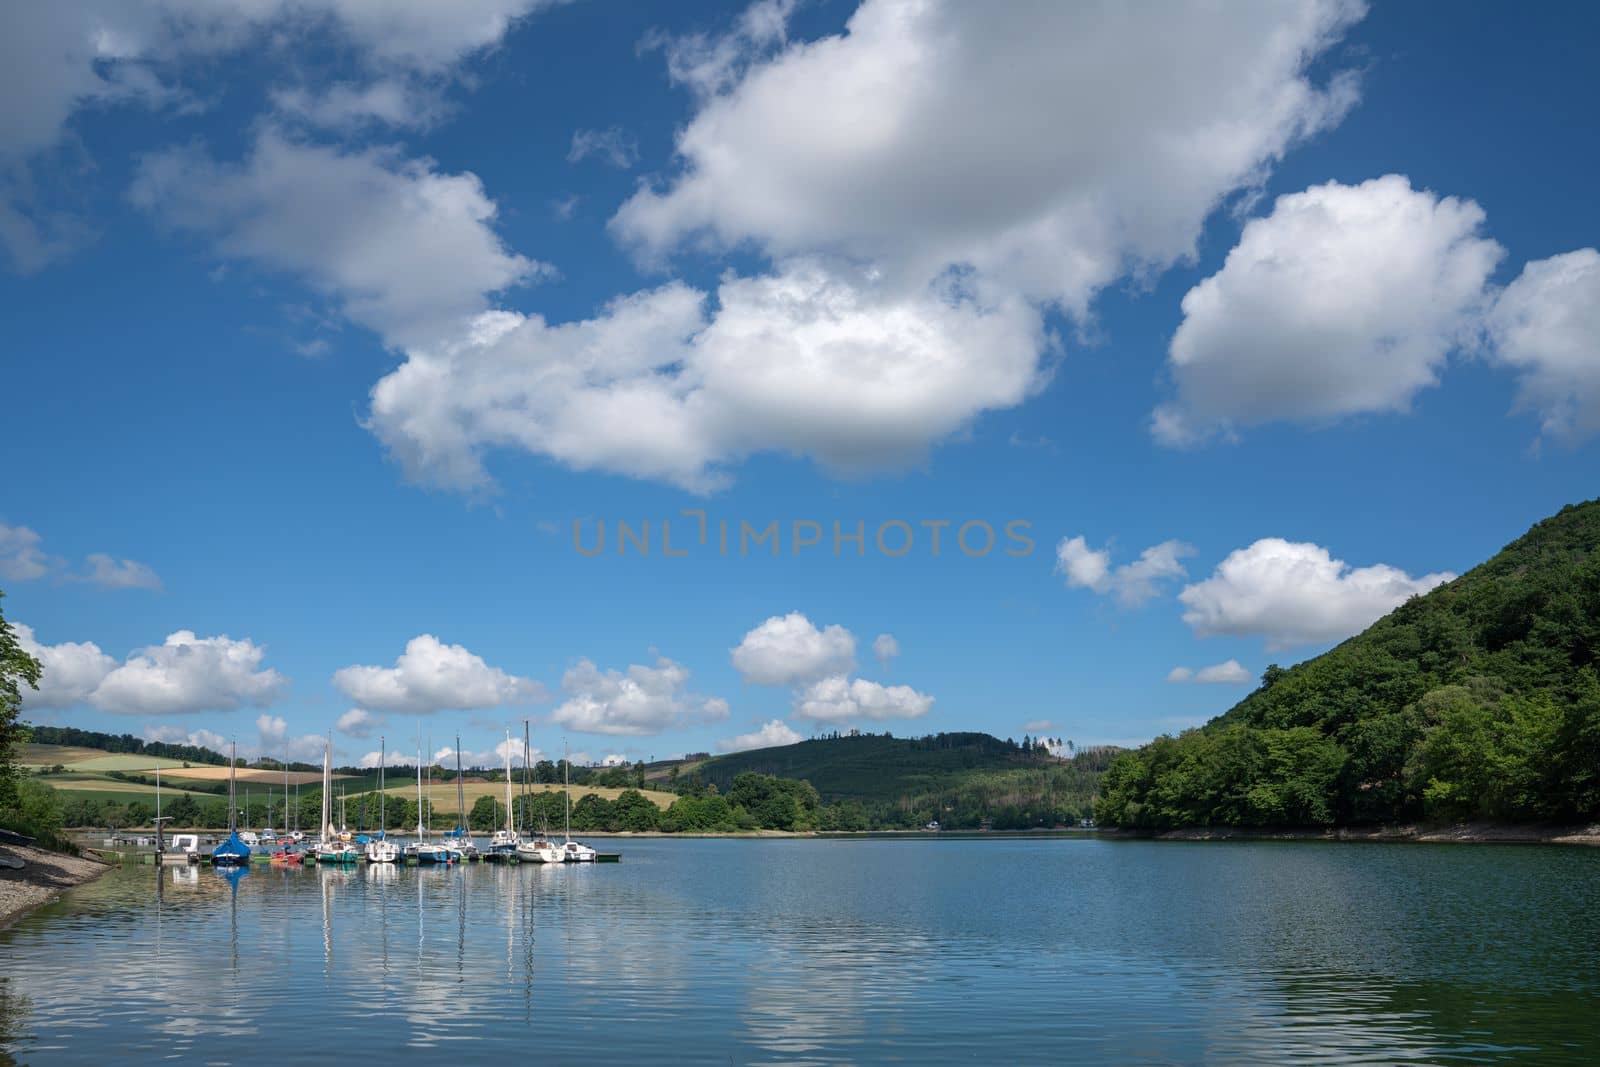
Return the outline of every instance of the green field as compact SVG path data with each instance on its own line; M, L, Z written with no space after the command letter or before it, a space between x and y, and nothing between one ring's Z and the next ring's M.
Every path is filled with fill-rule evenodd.
M76 771L153 771L158 765L163 769L183 769L185 765L183 761L145 755L108 753L102 750L68 746L27 744L20 748L18 763L25 768L51 767L59 764Z
M458 813L456 785L452 782L436 784L424 793L438 812ZM464 786L466 804L469 811L477 799L483 796L490 796L503 803L505 795L505 783L468 782ZM571 790L574 805L583 795L594 794L612 802L625 790L618 788L574 785ZM662 809L669 807L677 798L676 794L652 790L641 790L642 795ZM416 795L415 782L409 786L398 786L385 789L389 795L414 800ZM528 784L529 792L562 792L562 786L554 784ZM522 786L513 783L513 798L517 796ZM355 795L351 794L347 803L354 800Z

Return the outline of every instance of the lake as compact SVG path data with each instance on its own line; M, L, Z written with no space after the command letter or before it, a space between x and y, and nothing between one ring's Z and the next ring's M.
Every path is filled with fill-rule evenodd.
M1138 842L1087 837L926 836L892 839L622 840L620 866L254 869L235 879L207 869L127 867L0 932L0 1052L28 1064L133 1062L182 1057L210 1063L329 1062L425 1054L474 1063L511 1057L558 1063L831 1064L1279 1062L1287 1058L1363 1061L1595 1062L1600 1055L1600 849L1290 842Z

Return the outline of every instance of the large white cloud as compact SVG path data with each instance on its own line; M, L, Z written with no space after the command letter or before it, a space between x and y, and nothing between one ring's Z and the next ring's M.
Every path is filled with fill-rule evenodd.
M731 652L732 663L748 684L785 686L813 680L828 675L850 672L855 666L856 639L849 630L836 624L819 629L803 613L794 612L783 616L772 616L748 632Z
M719 698L705 699L693 696L686 689L690 671L666 657L659 657L654 666L630 665L625 672L599 669L591 660L583 659L565 673L562 685L568 696L551 715L552 722L580 732L613 735L651 735L670 727L725 718L728 713L727 703Z
M1068 587L1085 588L1102 595L1114 594L1123 605L1133 607L1160 595L1162 583L1187 575L1179 559L1193 554L1194 548L1180 541L1170 540L1146 548L1134 562L1112 566L1110 549L1092 549L1081 535L1058 542L1056 572L1062 575Z
M219 163L195 146L143 157L131 193L134 202L175 227L213 237L219 253L292 274L339 303L345 314L397 345L428 345L461 334L471 317L486 309L489 294L532 278L541 266L506 249L491 227L496 208L473 173L441 174L429 159L407 159L390 149L341 150L298 141L270 127L259 134L249 157L239 166Z
M762 17L686 63L674 55L673 74L702 91L703 104L677 138L682 171L664 186L644 187L615 215L614 230L653 256L692 238L731 248L750 240L774 257L820 252L873 263L897 279L918 284L958 264L1032 297L1082 311L1097 290L1132 269L1161 267L1192 254L1202 222L1230 192L1255 184L1290 144L1340 118L1356 94L1349 78L1319 90L1304 71L1362 12L1360 4L1243 2L1219 6L1044 2L1001 6L924 0L865 0L839 35L789 45L767 59L761 53L780 39L784 5L762 5Z
M491 666L463 646L446 644L429 633L411 639L393 667L354 665L337 670L331 679L336 689L363 708L424 715L446 709L476 709L538 702L549 698L543 686L531 679L516 676Z
M1385 563L1355 569L1319 545L1266 537L1229 554L1206 580L1186 587L1177 597L1184 606L1183 620L1199 635L1262 635L1269 649L1277 650L1298 644L1343 639L1360 631L1413 596L1422 594L1456 576L1445 571L1414 577Z
M1485 215L1476 203L1412 188L1405 176L1389 175L1353 187L1333 182L1279 198L1270 214L1249 223L1220 271L1195 286L1183 299L1184 318L1170 343L1171 371L1178 393L1176 401L1157 410L1153 424L1157 439L1170 444L1189 444L1211 435L1278 420L1320 423L1349 415L1407 410L1417 392L1435 383L1450 350L1470 340L1484 305L1486 280L1502 256L1501 246L1478 235Z
M797 716L819 722L842 723L865 720L912 719L925 715L932 707L935 698L903 685L886 686L868 680L838 675L818 680L796 693L794 711Z
M794 744L804 740L803 736L781 720L773 718L755 731L716 741L716 749L721 752L736 752Z
M1600 253L1591 247L1526 264L1520 275L1499 296L1487 322L1493 356L1519 372L1519 408L1538 413L1544 435L1572 444L1600 432Z
M865 275L834 271L814 262L794 262L769 275L724 280L712 313L705 294L677 282L617 299L591 319L556 324L507 312L486 314L459 343L409 350L406 362L373 387L370 427L416 479L452 488L473 489L489 484L480 458L488 448L514 448L555 459L578 469L598 469L705 490L726 484L725 465L751 453L772 451L809 456L834 469L853 471L905 464L983 412L1017 404L1039 382L1038 353L1044 337L1039 314L1015 298L989 299L953 281L906 291L889 289Z
M140 649L108 673L89 696L89 702L102 711L133 714L170 714L233 710L246 706L267 706L279 699L289 682L277 670L261 666L266 650L249 639L234 640L225 635L201 637L186 629L169 634L163 644Z
M116 661L91 642L65 642L54 646L39 643L32 628L20 622L12 623L20 648L40 662L42 670L38 691L24 685L20 686L24 708L67 708L87 702L97 687L116 666Z

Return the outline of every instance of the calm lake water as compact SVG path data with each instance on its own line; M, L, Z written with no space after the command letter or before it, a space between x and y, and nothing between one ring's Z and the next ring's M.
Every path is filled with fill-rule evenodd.
M425 1053L473 1063L510 1058L557 1063L1008 1063L1341 1060L1595 1062L1600 1055L1600 850L1579 848L921 837L841 840L624 840L622 865L441 869L254 869L235 880L210 870L125 868L0 933L0 1057L33 1064L130 1062L183 1057L206 1063L329 1062Z

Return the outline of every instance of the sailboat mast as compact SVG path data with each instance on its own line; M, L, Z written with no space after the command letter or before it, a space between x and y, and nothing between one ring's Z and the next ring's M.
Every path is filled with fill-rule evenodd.
M325 752L322 787L321 822L320 832L322 841L326 843L331 842L333 837L331 823L331 734L325 742Z
M523 818L526 822L525 828L532 832L531 820L528 816L529 784L529 763L530 759L529 746L529 724L525 718L524 727L524 738L523 759L524 773L522 781L522 810Z
M425 839L424 828L423 807L422 770L422 751L419 743L417 766L417 793L418 815L417 831L419 842Z
M229 800L229 828L231 834L237 830L237 809L236 802L235 779L236 743L231 746L230 755Z
M570 814L571 810L570 787L570 761L566 739L564 737L563 742L564 787L565 809L565 818L564 835L567 841L570 842Z
M467 827L466 810L464 804L464 786L460 753L460 737L456 735L455 744L456 752L458 795L458 838L465 838Z
M380 735L380 825L379 830L381 836L386 833L386 803L385 780L386 754L386 743L384 738Z
M513 831L512 818L512 767L509 729L505 733L505 760L506 780L505 789L507 810L506 815L505 829L508 834Z

